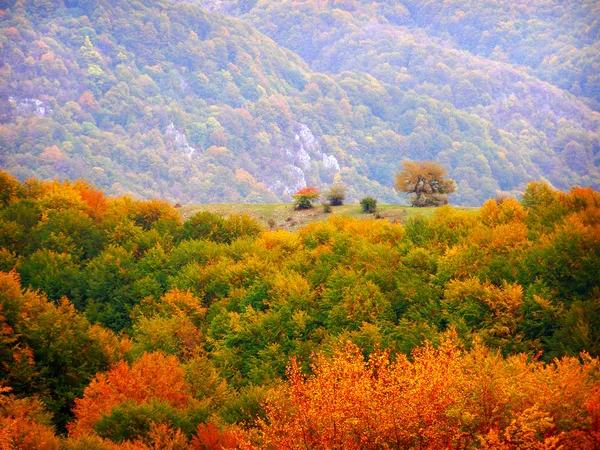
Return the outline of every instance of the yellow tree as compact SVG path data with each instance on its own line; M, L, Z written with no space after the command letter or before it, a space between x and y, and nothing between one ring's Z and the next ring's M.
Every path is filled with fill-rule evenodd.
M448 203L447 194L454 192L456 186L455 181L449 178L445 178L447 173L444 167L433 161L404 161L402 170L396 174L396 189L402 192L412 194L411 202L413 206L440 206Z

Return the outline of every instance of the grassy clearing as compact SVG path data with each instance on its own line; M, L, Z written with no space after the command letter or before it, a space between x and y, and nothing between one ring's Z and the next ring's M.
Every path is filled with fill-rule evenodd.
M392 222L403 222L412 217L419 217L427 218L432 216L436 208L431 207L423 208L415 208L407 206L391 205L377 205L377 214L363 214L359 204L350 204L332 207L332 213L325 213L322 206L318 205L309 210L294 211L292 204L278 204L199 204L182 206L179 210L183 220L187 220L195 214L202 211L207 211L224 216L246 213L261 222L265 228L284 229L295 231L310 222L325 220L332 215L344 215L355 218L366 219L376 217L386 219ZM462 210L477 210L477 208L456 207Z

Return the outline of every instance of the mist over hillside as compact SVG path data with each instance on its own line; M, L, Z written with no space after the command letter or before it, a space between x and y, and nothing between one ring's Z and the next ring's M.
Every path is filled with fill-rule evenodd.
M501 191L519 195L530 180L545 179L561 190L576 185L600 188L600 43L599 6L593 1L476 2L454 1L270 1L64 0L0 1L0 166L20 179L85 178L111 195L131 195L138 198L158 197L181 203L288 201L295 191L309 185L324 187L338 181L347 185L349 202L370 195L390 204L405 201L393 188L394 175L404 159L433 159L445 166L458 185L450 203L476 206Z

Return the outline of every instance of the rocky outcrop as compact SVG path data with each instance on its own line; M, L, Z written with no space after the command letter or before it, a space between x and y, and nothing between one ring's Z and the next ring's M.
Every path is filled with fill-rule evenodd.
M311 167L311 158L307 151L302 147L294 154L294 163L296 166L304 171L308 171Z
M298 132L296 135L296 140L300 142L309 152L321 154L320 148L321 149L320 145L316 138L308 126L304 124L300 123L298 126Z
M339 163L336 158L332 155L327 155L323 153L322 158L323 156L323 160L322 160L324 168L329 172L331 172L336 173L340 171L340 167Z
M174 123L170 123L166 130L165 135L167 139L173 143L175 147L178 151L182 152L191 158L196 151L197 150L190 146L187 140L186 136L182 131L175 127Z
M11 96L8 100L10 104L16 111L17 115L22 116L33 116L35 115L45 117L49 112L53 111L47 107L41 100L34 98L30 98L20 99Z
M204 9L225 14L233 14L236 10L237 4L237 0L175 0L182 3L188 3L198 5Z
M324 153L318 140L307 125L298 122L295 128L295 133L292 146L281 149L280 154L284 164L283 169L276 173L271 172L263 174L262 180L273 193L284 200L289 200L293 194L302 188L307 186L307 179L320 181L326 183L331 182L336 173L340 171L340 165L335 156ZM325 173L326 179L321 179Z
M301 169L293 165L287 165L283 173L279 176L274 177L269 181L265 182L265 184L268 188L270 190L283 200L290 200L292 195L300 189L307 186L305 175Z

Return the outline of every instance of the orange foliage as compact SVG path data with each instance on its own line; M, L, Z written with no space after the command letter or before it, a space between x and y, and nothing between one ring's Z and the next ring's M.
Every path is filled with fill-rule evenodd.
M512 198L508 198L499 202L492 199L485 202L480 211L481 220L484 224L492 227L503 224L508 224L516 222L521 222L527 217L527 212L517 200Z
M10 28L6 29L6 34L8 38L14 41L17 41L21 39L21 36L17 28L13 27L8 27Z
M305 195L311 197L309 198L317 197L319 194L318 188L311 186L307 187L304 187L297 191L295 195Z
M66 181L60 182L56 180L51 182L39 182L34 179L26 180L29 184L30 196L39 196L39 203L42 208L42 212L46 215L52 211L63 211L69 209L77 209L85 213L93 219L99 220L103 217L108 207L108 203L102 191L97 190L81 179L74 182ZM46 149L42 155L49 161L53 161L62 158L62 153L58 147L54 146Z
M40 159L47 163L53 163L61 160L65 157L56 144L52 146L48 147L40 154Z
M461 393L466 387L466 380L456 376L459 371L456 347L449 344L437 351L428 345L414 354L415 362L411 363L403 354L392 364L387 353L377 353L366 363L359 349L350 343L344 348L337 351L332 358L317 356L312 366L314 375L306 379L300 372L297 362L293 361L288 372L290 384L284 397L272 401L267 405L268 423L263 421L264 445L282 449L305 448L341 448L350 449L392 446L396 448L449 448L461 437L459 417L449 414L451 407L460 407Z
M7 394L11 389L0 386L0 449L12 449L51 450L59 448L59 439L55 436L54 431L49 424L49 416L45 413L43 405L37 400L31 398L19 399Z
M92 188L88 183L81 180L78 180L72 185L79 193L83 202L87 205L86 211L89 216L95 219L101 219L107 209L108 205L107 201L102 191Z
M237 440L234 434L228 430L220 430L212 424L208 423L199 425L196 434L191 441L191 448L195 450L218 450L230 448L236 448Z
M451 334L437 350L428 344L414 351L411 360L400 354L394 363L386 352L377 352L366 362L359 349L350 343L335 352L332 357L316 356L312 365L313 375L306 377L301 373L297 362L293 361L288 371L289 385L281 392L274 394L266 405L267 419L260 422L260 437L249 436L244 448L313 449L339 448L350 449L391 448L454 449L481 446L490 449L593 449L599 445L599 411L600 385L598 361L584 356L584 363L575 358L565 358L548 365L530 360L524 355L506 359L478 345L468 352L458 349Z
M80 97L78 100L78 103L83 106L85 106L91 109L95 109L98 106L96 101L94 100L93 95L89 90L86 90Z
M158 353L147 353L130 365L125 362L119 362L109 372L97 375L84 392L83 398L76 400L74 409L75 419L68 427L71 436L77 436L91 432L95 423L115 406L127 400L132 400L141 404L148 399L155 398L165 400L174 407L183 408L189 405L193 400L186 382L184 371L175 357L166 355Z
M176 208L166 201L153 199L148 201L142 201L134 202L132 211L133 215L133 219L136 224L147 230L148 229L159 220L171 220L180 223L181 219L179 213Z

